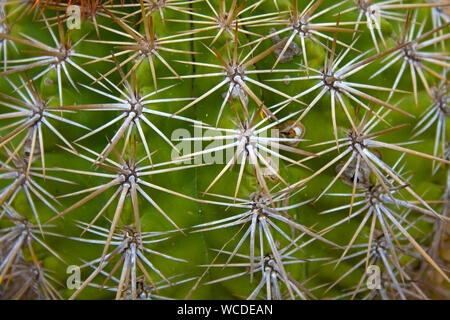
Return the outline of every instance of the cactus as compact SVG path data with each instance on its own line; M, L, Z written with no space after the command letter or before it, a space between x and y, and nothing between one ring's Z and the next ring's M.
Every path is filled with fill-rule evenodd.
M338 2L327 0L166 0L104 1L4 0L0 2L0 164L0 297L4 299L449 299L449 159L446 122L450 112L448 89L449 2L444 0L346 0Z

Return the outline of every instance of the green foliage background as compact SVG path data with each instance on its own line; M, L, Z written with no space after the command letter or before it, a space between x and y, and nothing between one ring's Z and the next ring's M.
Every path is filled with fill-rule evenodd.
M238 228L228 228L223 230L183 235L175 232L169 240L151 247L155 250L188 260L188 264L174 262L152 255L152 262L167 276L183 274L187 277L200 275L205 269L198 265L209 264L215 255L211 248L219 249L234 236ZM182 229L242 212L241 210L198 203L149 189L150 194L160 206ZM152 177L149 181L187 195L202 199L204 190L224 166L210 165ZM431 161L407 155L404 159L407 169L413 176L411 183L417 193L426 199L439 200L444 192L446 172L445 166L432 176ZM419 107L415 106L413 94L395 94L391 104L400 103L400 108L416 116L414 120L393 112L386 119L392 126L407 123L408 127L384 137L386 142L404 142L409 140L420 115L431 102L421 83L419 84ZM327 93L304 119L307 142L301 142L300 148L313 152L320 151L307 145L333 139L329 94ZM346 212L320 215L321 211L348 203L349 199L324 196L321 200L290 211L295 220L318 231L343 218ZM319 262L288 266L288 270L299 282L315 276L308 284L308 288L332 283L353 266L354 260L345 261L334 271L333 265L323 266ZM165 52L164 57L180 75L211 72L206 68L178 63L174 60L199 61L216 64L215 58L204 46L209 40L178 43L176 49L197 51L197 55L187 55ZM202 285L191 295L192 299L231 299L247 297L256 285L245 277L207 286ZM99 257L103 249L100 245L80 243L67 239L48 236L45 241L70 264L81 264L80 258L86 261ZM75 220L89 222L103 206L112 194L110 190L55 222L55 232L76 238L81 232L74 225ZM60 149L58 137L44 129L47 168L60 167L82 170L94 170L91 164ZM214 85L210 78L199 78L194 80L186 79L182 81L158 79L159 88L178 83L174 88L158 94L157 98L198 97ZM61 195L105 183L103 178L56 172L57 176L77 182L76 186L40 180L51 194ZM68 34L74 43L87 33L87 38L78 47L78 52L99 57L108 55L114 46L88 42L87 39L97 39L95 29L88 19L83 22L80 30L73 30ZM181 115L213 124L223 99L221 89ZM351 77L351 81L389 87L395 81L400 63L373 79L368 78L382 66L379 60ZM52 40L42 21L34 20L32 13L13 23L12 34L18 36L22 33L52 45ZM164 14L167 21L163 23L158 12L154 13L155 29L158 35L167 36L193 27L188 23L169 22L171 18L189 20L189 15L166 9ZM142 229L146 231L172 230L173 226L146 202L140 201ZM291 199L291 203L306 201L319 195L336 174L334 168L330 168L307 184L307 188ZM106 103L111 101L80 86L77 94L66 80L64 86L64 104ZM92 128L98 127L118 115L113 112L85 111L71 114L67 117ZM147 126L144 130L152 151L156 151L153 159L154 163L168 161L171 155L170 147ZM323 257L339 258L341 252L316 241L304 249L298 256L305 259ZM51 105L58 106L56 73L52 72L36 82L42 96L51 100ZM360 222L359 218L346 223L327 234L329 240L344 245L348 243ZM360 268L325 295L323 287L313 293L320 298L332 297L357 284L364 271ZM45 267L55 271L55 277L64 284L67 277L66 266L43 250L39 250L39 258ZM193 133L193 126L183 121L152 116L151 120L169 137L177 128L184 128ZM232 195L238 175L237 167L224 175L210 192ZM311 175L306 169L287 165L281 160L280 167L281 175L291 184ZM275 88L292 96L310 88L314 81L292 81L287 85L282 82L271 82ZM326 54L325 49L307 40L309 66L321 70ZM107 143L105 136L111 137L118 128L118 124L82 142L88 147L100 152ZM382 20L382 30L390 47L394 46L402 24ZM148 63L143 63L137 70L137 80L147 93L154 90ZM432 155L435 129L430 129L418 138L421 142L411 148ZM244 198L255 192L256 178L248 167L239 195ZM370 33L364 25L355 48L363 52L370 50L375 53ZM68 140L72 141L84 134L83 130L53 121L54 126L62 132ZM85 299L109 299L114 297L113 293L88 287L78 298ZM178 299L184 298L194 283L190 282L164 291L165 295ZM16 211L34 221L33 215L24 195L20 194L14 203ZM95 76L107 72L114 64L103 62L84 66L86 70ZM283 100L281 97L253 87L268 107ZM334 153L306 162L312 170L317 170L334 158ZM205 282L236 272L230 268L216 268L206 275ZM120 224L125 225L133 223L131 200L127 199ZM338 108L337 120L340 137L344 136L349 124L342 110ZM247 12L246 16L276 11L272 1L266 1L253 12ZM231 120L234 116L230 108L226 107L219 126L230 129L234 126ZM44 204L35 202L42 222L55 215ZM181 108L184 103L157 104L159 110L172 113ZM255 65L260 69L270 69L277 58L272 54ZM25 46L17 44L20 54L10 48L8 55L10 59L28 57ZM394 164L400 153L382 150L382 159L389 164ZM160 78L173 75L160 61L155 61L157 76ZM92 81L74 69L70 71L75 82L89 85ZM352 188L338 181L329 192L350 193ZM224 35L213 46L225 56L228 38ZM210 15L211 11L204 2L192 3L193 10ZM82 197L61 198L61 212ZM398 89L412 91L410 77L405 74ZM111 19L97 15L97 24L117 28ZM428 16L427 29L432 29L428 9L419 9L419 22ZM280 64L281 68L297 68L302 57L296 57L292 62ZM100 28L101 40L117 40L117 36ZM358 15L356 11L342 15L341 21L355 21ZM0 92L10 93L11 89L5 79L0 79ZM281 115L299 110L299 104L291 103ZM321 17L318 21L335 21L334 11ZM352 35L340 33L339 40L351 44ZM272 45L271 40L265 40L256 52L261 52ZM256 33L267 35L269 27L251 28ZM120 81L119 73L115 72L107 78L116 84ZM278 78L280 74L263 74L259 80ZM115 206L111 205L105 213L109 220L113 217ZM308 94L301 100L308 104L315 98L314 94ZM278 0L280 10L288 9L288 1ZM96 224L108 228L110 223L101 217ZM377 91L374 96L386 101L388 94ZM63 287L62 296L67 298L74 292ZM430 226L424 222L421 226L425 233L430 231ZM351 0L342 5L342 10L354 5ZM248 42L250 37L240 34L240 42ZM53 10L45 10L46 17L56 16ZM351 52L345 61L353 59L359 53ZM139 155L144 155L143 145L138 144ZM39 68L29 72L30 77L40 72ZM250 100L249 110L255 110L256 105ZM326 0L321 7L327 6L334 2ZM436 78L428 77L429 83L436 83ZM92 270L83 270L84 279ZM248 244L244 244L242 252L248 252ZM289 76L304 76L303 71ZM219 1L210 1L217 9ZM0 222L0 226L9 226L7 222ZM17 75L12 75L10 79L17 81ZM307 3L300 1L300 9ZM248 53L248 47L240 49ZM404 1L410 3L416 3L421 1ZM255 1L247 1L248 6Z

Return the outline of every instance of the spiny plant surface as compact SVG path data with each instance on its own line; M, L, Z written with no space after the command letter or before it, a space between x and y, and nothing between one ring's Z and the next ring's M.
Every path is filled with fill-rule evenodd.
M0 1L0 209L0 295L2 299L449 299L449 155L447 118L450 113L448 85L450 2L443 0L424 1L331 0L184 0L96 1L6 0Z

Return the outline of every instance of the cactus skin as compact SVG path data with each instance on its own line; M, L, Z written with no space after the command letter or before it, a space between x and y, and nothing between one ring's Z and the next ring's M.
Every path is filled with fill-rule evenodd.
M37 1L1 1L0 158L0 287L1 299L162 299L448 299L449 228L448 224L449 162L446 120L449 114L448 91L449 4L445 0L392 2L359 0L336 3L329 0L312 2L276 0L115 1ZM236 134L236 146L242 141L245 166L174 161L175 156L189 161L194 150L173 151L184 144L172 133L180 129L193 135L218 128ZM254 138L251 128L280 129L278 172L268 171L262 142L244 144ZM381 7L380 30L357 24L359 12L370 12L376 3ZM68 30L67 4L82 5L81 29ZM381 290L368 290L366 268L370 264L381 267ZM78 290L66 286L68 265L81 266L82 287ZM211 139L203 138L188 145L210 148ZM30 125L19 130L11 124L22 119ZM380 166L380 161L393 169L391 175ZM400 60L385 68L396 53ZM293 23L295 28L273 35ZM372 131L367 123L379 122ZM266 279L273 288L266 292ZM105 268L95 269L107 260Z

